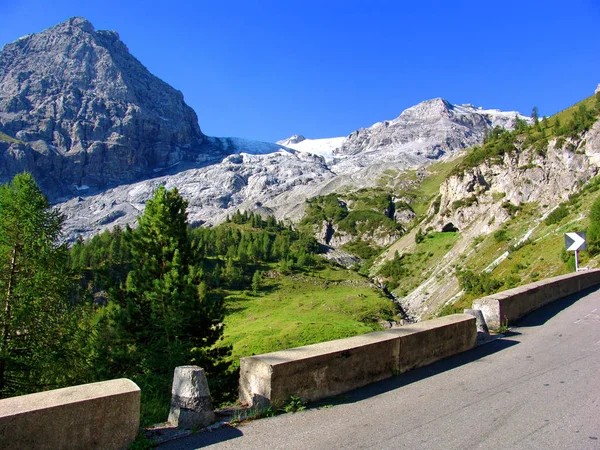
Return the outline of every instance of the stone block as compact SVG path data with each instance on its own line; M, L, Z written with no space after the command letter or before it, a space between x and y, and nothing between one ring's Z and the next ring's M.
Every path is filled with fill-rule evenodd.
M38 449L42 450L59 449L107 449L126 449L135 439L139 430L140 418L140 388L128 379L113 380L70 387L0 400L0 449Z
M206 376L204 370L197 366L180 366L175 368L172 387L172 394L171 405L168 420L171 424L183 429L202 428L214 423L215 417Z
M510 324L537 309L557 300L579 292L592 286L600 284L600 270L588 270L590 271L567 274L529 284L478 299L473 302L472 309L481 310L489 329L498 329L505 321Z
M474 317L462 314L458 314L388 330L255 356L242 358L240 362L240 403L256 406L280 405L289 399L290 395L298 396L305 401L314 401L346 392L387 378L415 367L419 367L474 347L477 336Z

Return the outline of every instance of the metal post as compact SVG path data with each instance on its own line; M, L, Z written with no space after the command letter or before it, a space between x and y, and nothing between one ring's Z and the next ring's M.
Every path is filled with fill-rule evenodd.
M578 250L575 250L575 267L577 273L579 271L578 262Z

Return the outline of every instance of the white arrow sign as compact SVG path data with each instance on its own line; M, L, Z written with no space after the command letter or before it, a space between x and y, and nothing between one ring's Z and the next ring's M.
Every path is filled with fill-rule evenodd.
M574 251L583 250L586 248L586 244L585 233L579 232L570 232L566 233L565 232L566 251Z

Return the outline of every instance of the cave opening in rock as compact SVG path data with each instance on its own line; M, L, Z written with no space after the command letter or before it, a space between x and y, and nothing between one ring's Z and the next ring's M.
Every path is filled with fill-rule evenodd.
M444 226L441 231L444 232L457 232L460 230L452 223L450 222L445 225Z

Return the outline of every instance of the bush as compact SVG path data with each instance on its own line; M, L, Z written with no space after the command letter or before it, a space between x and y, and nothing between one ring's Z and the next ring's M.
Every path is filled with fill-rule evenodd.
M514 217L518 212L522 210L522 206L515 205L508 201L502 203L502 207L507 210L507 211L511 217Z
M598 197L593 204L590 211L589 216L589 226L587 232L587 237L588 251L590 255L595 255L600 253L600 197Z
M365 241L359 240L355 240L343 245L342 248L352 254L364 260L371 260L377 256L378 256L381 251L381 248L375 245L371 245Z
M496 242L500 242L507 241L509 238L507 230L503 228L502 228L494 232L493 236L496 241Z
M476 203L477 203L477 197L474 195L453 202L452 207L453 211L461 207L467 207L471 206Z
M457 270L457 276L459 280L460 287L467 293L476 296L487 295L498 291L504 284L503 282L492 277L489 273L485 272L478 274L473 273L471 270Z
M548 226L561 222L564 218L568 216L569 212L567 207L563 203L561 205L551 212L545 220L544 223Z

